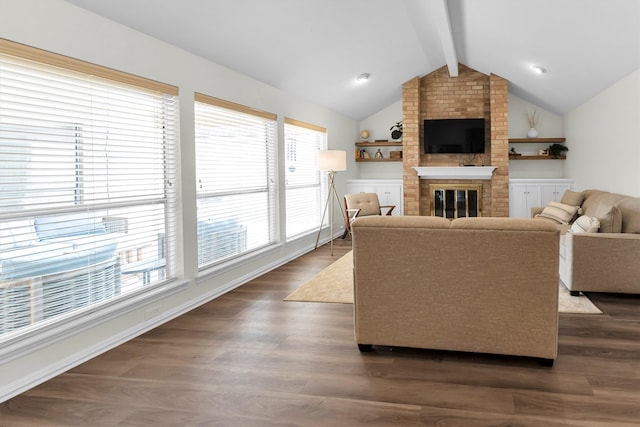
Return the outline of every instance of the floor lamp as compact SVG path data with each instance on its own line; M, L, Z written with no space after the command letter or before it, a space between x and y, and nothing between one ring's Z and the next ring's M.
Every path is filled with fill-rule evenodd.
M320 226L317 237L315 248L317 248L326 213L328 208L330 209L330 233L331 255L333 257L333 235L334 201L338 202L339 208L341 203L336 191L334 183L335 173L338 171L346 171L346 151L338 150L327 150L318 152L318 170L323 171L328 171L329 183L328 196L324 208ZM345 226L346 228L346 220L344 211L340 208Z

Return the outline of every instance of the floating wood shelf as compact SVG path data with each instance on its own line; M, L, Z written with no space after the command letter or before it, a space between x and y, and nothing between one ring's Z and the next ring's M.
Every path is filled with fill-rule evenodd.
M565 160L566 156L562 155L556 158L546 155L509 155L509 159L512 160Z
M509 143L564 143L567 139L563 137L557 137L555 138L509 138Z
M400 159L380 158L376 158L362 159L358 158L354 160L357 162L400 162L402 161L401 157Z
M384 142L357 142L356 141L355 146L360 147L372 147L376 146L395 147L402 147L402 142L390 142L386 141Z

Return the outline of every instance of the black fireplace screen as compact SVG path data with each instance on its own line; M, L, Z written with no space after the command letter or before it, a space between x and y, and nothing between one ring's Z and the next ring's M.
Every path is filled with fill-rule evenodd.
M477 186L469 187L463 187L456 185L449 188L443 185L437 186L432 185L433 189L432 194L432 215L451 219L463 217L474 217L481 216L481 211L480 207L481 199L481 187Z

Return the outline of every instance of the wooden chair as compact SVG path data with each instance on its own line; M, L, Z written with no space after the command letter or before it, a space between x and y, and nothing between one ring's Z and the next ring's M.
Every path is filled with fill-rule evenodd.
M378 216L383 215L383 209L386 209L385 216L391 216L396 205L380 205L378 195L375 193L354 193L352 194L346 194L344 197L345 210L346 216L346 225L345 232L342 237L344 239L351 230L351 224L356 218L365 216L378 215Z

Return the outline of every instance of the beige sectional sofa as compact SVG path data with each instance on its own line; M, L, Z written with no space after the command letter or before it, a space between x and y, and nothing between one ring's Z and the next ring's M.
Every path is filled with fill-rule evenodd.
M566 191L561 202L579 203L579 213L577 217L584 216L597 220L600 226L596 232L583 232L572 225L575 220L565 224L546 218L550 222L560 228L562 234L560 242L560 278L573 295L577 295L582 291L640 294L640 198L597 190L586 190L581 192ZM534 217L542 212L543 208L534 208L531 213Z
M356 341L362 351L370 350L372 345L382 345L536 357L551 365L557 354L558 318L558 270L559 230L547 221L516 218L462 218L451 221L440 217L416 216L358 218L352 225L354 266L354 308Z

